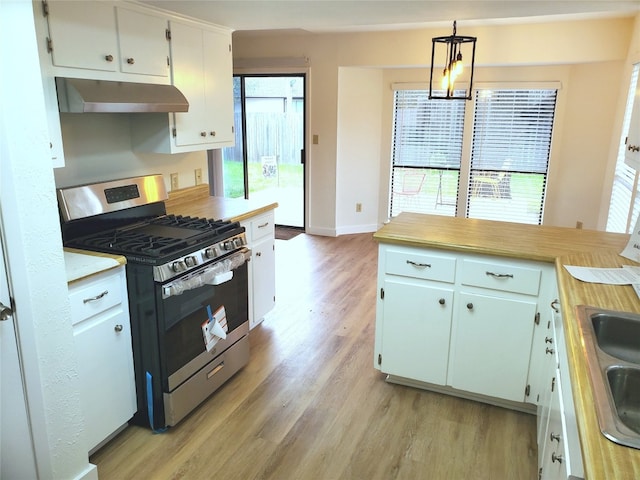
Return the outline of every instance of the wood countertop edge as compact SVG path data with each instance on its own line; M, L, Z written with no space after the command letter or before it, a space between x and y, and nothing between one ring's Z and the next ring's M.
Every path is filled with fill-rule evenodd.
M598 241L581 244L572 252L562 247L555 255L544 249L544 253L522 250L512 243L505 242L499 246L493 244L487 247L456 241L452 237L446 240L430 240L423 236L409 235L406 223L397 233L386 226L372 235L379 243L439 249L464 253L473 253L555 264L570 373L585 475L585 479L640 479L640 450L618 445L606 438L600 431L597 418L592 387L581 334L577 324L575 306L580 305L592 305L613 310L640 312L640 303L632 287L594 284L586 284L575 279L564 268L565 264L599 267L617 267L636 263L619 255L629 236L594 231L594 237L604 239L600 246ZM475 229L479 222L474 221Z
M90 251L79 249L74 248L64 247L64 251L83 255L99 257L112 259L118 262L120 264L111 268L115 268L119 266L126 265L127 263L126 257L120 255L116 255L105 253L100 252Z

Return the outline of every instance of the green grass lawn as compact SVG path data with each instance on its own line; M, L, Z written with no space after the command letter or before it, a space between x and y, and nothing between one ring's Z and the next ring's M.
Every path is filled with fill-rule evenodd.
M262 167L261 163L255 162L248 163L249 186L249 193L255 192L270 188L279 188L294 186L299 186L302 181L303 165L299 164L291 165L282 164L278 165L278 172L276 176L272 177L264 177L262 171ZM243 166L241 162L233 161L224 161L225 183L225 196L235 198L244 196Z

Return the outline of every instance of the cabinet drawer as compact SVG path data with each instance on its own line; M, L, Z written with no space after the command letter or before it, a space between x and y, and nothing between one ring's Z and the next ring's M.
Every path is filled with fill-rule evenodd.
M273 213L269 213L257 217L251 221L251 242L254 243L259 240L268 236L274 237L275 233L274 222L274 217Z
M541 275L541 271L538 269L499 263L470 260L463 260L461 276L461 282L465 285L517 293L532 295L537 295L539 290Z
M120 275L113 273L107 275L101 274L81 281L72 285L69 291L69 297L71 306L72 324L74 325L85 319L100 313L121 303L123 297L123 293L121 289L122 283L122 279Z
M386 255L386 261L385 270L387 274L399 275L409 277L453 283L455 279L455 273L456 259L451 257L400 250L388 249Z

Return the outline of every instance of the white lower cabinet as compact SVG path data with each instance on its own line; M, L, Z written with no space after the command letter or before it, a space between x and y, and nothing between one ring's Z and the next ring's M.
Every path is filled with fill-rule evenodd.
M248 245L251 250L251 260L248 267L249 295L249 327L253 328L262 322L265 315L275 307L275 235L274 212L271 210L240 222L245 228L245 233Z
M517 402L525 402L530 352L531 348L534 322L537 306L536 301L517 299L462 291L458 297L456 310L457 314L452 335L450 361L449 384L454 388L479 394Z
M406 379L449 387L461 395L492 397L488 401L527 402L530 356L535 323L538 318L539 295L548 290L542 284L553 271L553 267L530 262L423 248L380 244L378 278L380 291L377 303L375 366L383 372Z
M578 479L584 477L584 471L575 415L575 411L568 368L568 359L566 354L561 312L556 308L552 321L551 338L548 349L551 353L550 358L545 364L545 370L546 389L538 409L539 420L538 431L538 455L539 479L550 480L565 480L570 477Z
M130 420L136 411L136 396L131 337L125 270L123 266L85 278L69 285L69 297L71 305L74 341L76 351L80 381L80 396L85 422L85 436L89 453L99 447Z
M384 291L382 333L382 347L380 357L384 372L402 377L440 385L446 384L449 349L449 340L452 316L453 288L438 288L427 285L421 280L399 277L385 278L383 285Z

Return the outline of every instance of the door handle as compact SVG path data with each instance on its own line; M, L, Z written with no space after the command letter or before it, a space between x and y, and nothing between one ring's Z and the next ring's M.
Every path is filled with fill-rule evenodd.
M13 310L9 307L0 302L0 321L4 321L6 320L13 315Z

